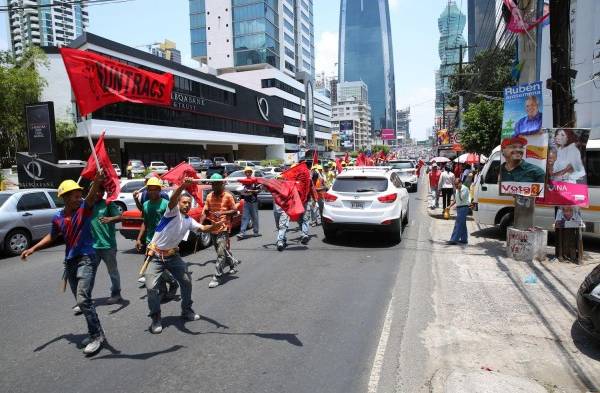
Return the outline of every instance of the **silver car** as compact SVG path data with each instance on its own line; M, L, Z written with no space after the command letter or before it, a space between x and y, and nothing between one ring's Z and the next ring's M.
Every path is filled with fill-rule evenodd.
M62 200L58 198L56 189L25 189L25 190L0 191L0 246L3 252L11 256L16 256L50 232L52 219L55 213L61 209L64 205Z

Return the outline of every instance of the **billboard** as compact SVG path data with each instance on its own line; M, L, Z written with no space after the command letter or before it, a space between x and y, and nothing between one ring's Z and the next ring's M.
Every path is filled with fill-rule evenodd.
M354 150L354 120L340 120L340 144L344 149L349 150Z
M590 135L590 129L549 129L548 155L547 162L547 183L546 192L543 198L538 199L537 203L545 205L564 206L572 206L589 207L589 192L587 182L587 175L585 167L586 146Z
M52 102L42 102L25 106L27 134L29 147L28 152L36 155L53 154L55 150L56 136L54 120L54 110Z
M542 126L542 114L541 110L543 106L542 91L542 82L538 81L531 83L505 88L504 93L504 108L501 139L505 139L514 136L535 134L541 132Z
M393 129L381 129L381 139L384 140L394 140L395 138L395 130Z

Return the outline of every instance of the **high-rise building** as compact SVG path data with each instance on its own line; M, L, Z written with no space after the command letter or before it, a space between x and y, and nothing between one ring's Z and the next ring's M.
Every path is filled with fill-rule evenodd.
M360 81L353 81L349 82L344 82L338 83L337 92L338 102L363 101L368 103L368 86L364 82Z
M159 43L158 45L151 47L151 53L159 57L181 64L181 53L176 47L176 43L172 41L165 39L163 43Z
M299 72L307 72L314 80L315 74L313 8L311 0L190 0L190 26L193 58L214 68L242 70L262 68L270 66L281 70L293 77Z
M406 109L397 110L396 115L396 137L399 145L403 145L410 140L410 107L404 108Z
M332 130L334 134L339 136L340 146L343 150L353 150L361 148L369 147L371 143L371 108L369 104L369 95L367 86L363 81L338 82L338 99L337 104L332 106Z
M233 82L268 95L281 97L284 107L284 135L286 152L299 152L305 149L325 150L326 142L331 139L331 99L315 89L314 53L313 0L190 0L190 24L192 57L215 71L220 78Z
M63 46L68 44L83 33L89 23L89 19L84 2L57 2L49 0L8 0L8 10L7 15L10 32L12 51L18 58L27 47L34 45L39 46Z
M370 104L372 113L372 130L376 131L386 128L395 129L395 119L396 113L394 68L388 0L341 0L339 42L339 81L364 81L368 87Z
M468 0L468 46L469 44L468 55L469 61L473 61L478 53L483 52L493 47L496 41L496 0Z
M460 46L466 47L468 45L462 35L466 22L466 17L458 7L454 0L448 0L447 5L438 19L438 26L440 33L440 38L438 48L439 55L441 62L440 68L436 73L436 102L435 106L436 112L436 116L442 116L444 105L446 105L447 95L450 89L448 76L454 72L456 65L460 60ZM467 50L463 50L463 57Z

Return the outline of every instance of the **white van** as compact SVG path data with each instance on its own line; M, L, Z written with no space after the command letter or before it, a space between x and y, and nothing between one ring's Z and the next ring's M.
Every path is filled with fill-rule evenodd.
M474 213L475 221L481 226L500 226L502 233L513 223L514 205L514 198L510 196L503 196L499 194L498 178L499 178L501 152L499 145L493 151L475 183L474 200L477 207ZM600 139L588 140L586 167L589 188L590 206L582 209L581 213L586 224L585 232L600 237ZM544 206L536 205L534 220L535 225L549 230L553 229L555 210L553 206Z

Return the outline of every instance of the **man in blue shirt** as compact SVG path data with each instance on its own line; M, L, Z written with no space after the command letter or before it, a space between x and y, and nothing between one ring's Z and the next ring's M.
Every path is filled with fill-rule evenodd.
M513 136L524 135L529 135L534 134L540 131L542 127L542 114L539 110L539 106L538 101L536 96L529 96L526 100L525 105L525 109L528 115L522 118L515 124Z

